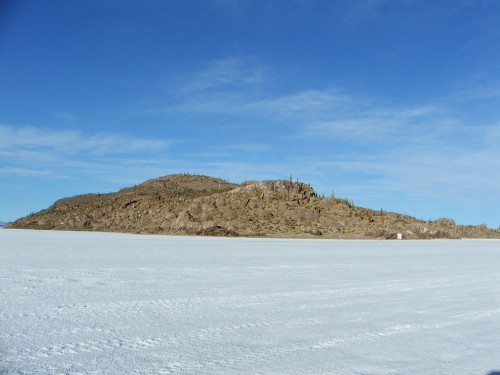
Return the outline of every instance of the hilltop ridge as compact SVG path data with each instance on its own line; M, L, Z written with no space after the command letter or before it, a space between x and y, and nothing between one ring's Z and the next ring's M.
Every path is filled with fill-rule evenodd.
M470 226L456 225L452 219L443 218L433 221L423 221L407 215L359 207L346 199L319 197L309 184L287 180L252 181L236 184L214 177L185 174L176 174L149 180L139 185L122 189L115 193L101 194L85 194L59 200L46 209L9 223L6 228L15 228L104 231L161 234L232 236L282 237L365 238L394 239L400 232L405 239L453 238L500 238L500 231L480 226Z

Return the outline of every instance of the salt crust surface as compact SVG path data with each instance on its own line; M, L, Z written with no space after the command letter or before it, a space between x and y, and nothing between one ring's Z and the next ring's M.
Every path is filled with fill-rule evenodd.
M500 368L500 240L422 241L356 241L178 237L100 233L13 230L2 229L0 236L0 374L405 374L485 374Z

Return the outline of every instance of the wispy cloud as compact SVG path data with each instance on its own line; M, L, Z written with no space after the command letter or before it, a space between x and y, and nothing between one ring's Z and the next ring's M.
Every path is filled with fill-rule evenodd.
M67 121L71 122L77 120L78 118L78 116L70 112L66 111L58 111L53 113L54 117L58 119L63 121Z
M424 139L429 140L429 136L434 136L446 132L446 121L442 121L438 108L429 106L413 108L398 108L394 107L378 108L373 104L366 104L357 108L343 108L328 112L322 117L326 119L318 121L313 120L306 122L300 136L313 138L355 141L359 143L378 142L382 144L391 143L395 145L405 142L414 144ZM436 121L441 121L440 126L436 126Z
M266 67L256 64L252 57L226 57L228 58L217 59L205 64L198 71L190 72L185 72L182 79L173 84L166 89L167 95L154 98L143 99L136 103L135 114L163 115L170 115L177 112L202 114L211 113L221 114L226 113L234 114L241 110L251 97L256 98L266 86L269 74Z
M77 154L81 153L102 155L111 154L122 154L146 151L157 151L168 147L168 142L161 140L142 139L137 137L112 134L98 134L87 136L77 131L56 130L45 128L31 127L17 127L4 125L0 125L0 151L14 151L18 152L27 151L38 151L53 152L65 154Z
M443 25L466 12L470 12L470 8L475 8L488 7L492 1L460 0L455 1L452 7L448 6L444 11L442 2L431 2L415 0L354 0L348 2L346 6L337 11L337 15L342 15L345 23L353 26L372 21L403 25L407 26L420 25L424 22L439 22Z
M26 176L33 177L54 177L54 175L51 171L35 169L10 167L1 167L0 170L0 174L4 174L21 176L26 177Z
M140 158L141 154L149 154L162 151L168 148L170 142L163 140L154 140L114 134L96 134L88 136L76 131L59 130L47 128L30 127L17 127L6 125L0 125L0 155L4 167L0 170L1 174L30 175L50 174L61 177L68 174L71 168L76 169L91 165L93 170L99 169L99 165L103 165L104 158L109 157L120 159ZM108 170L113 165L107 165ZM34 173L33 171L44 171Z
M464 101L477 100L500 100L500 90L497 84L493 86L483 86L475 87L464 90L459 91L452 94L449 99L462 102Z
M302 118L306 117L314 119L326 115L330 115L337 110L347 111L356 106L364 106L362 100L353 98L352 96L338 92L338 90L308 90L290 94L246 103L243 109L251 111L257 111L274 117L279 116L286 118L294 117L298 116Z
M262 67L252 64L248 59L230 57L223 59L219 59L212 61L206 65L204 69L194 74L188 83L184 85L183 92L188 93L195 93L204 92L215 89L219 90L240 88L253 85L261 84L265 78L265 71Z

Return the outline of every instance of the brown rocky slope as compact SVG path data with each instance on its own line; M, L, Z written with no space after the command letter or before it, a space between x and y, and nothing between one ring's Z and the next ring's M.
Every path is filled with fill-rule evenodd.
M48 208L8 224L7 228L74 230L169 234L232 236L353 238L369 238L394 239L399 232L407 239L454 238L500 238L500 230L487 229L485 225L475 226L456 225L452 219L439 219L431 222L400 214L357 207L345 199L318 197L309 184L285 180L267 181L248 181L241 184L234 184L214 177L180 174L149 180L140 185L123 189L115 193L103 194L87 194L59 200Z

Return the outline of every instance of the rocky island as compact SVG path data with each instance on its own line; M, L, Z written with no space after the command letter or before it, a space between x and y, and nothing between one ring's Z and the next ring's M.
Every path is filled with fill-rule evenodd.
M137 186L125 188L115 193L101 194L86 194L58 200L51 207L9 223L7 228L101 231L182 235L309 238L350 238L395 239L399 236L404 239L467 238L500 238L500 230L490 229L483 225L456 225L452 219L444 218L433 221L425 221L403 214L357 207L350 200L318 196L310 185L289 180L252 181L236 184L214 177L185 174L176 174L149 180Z

